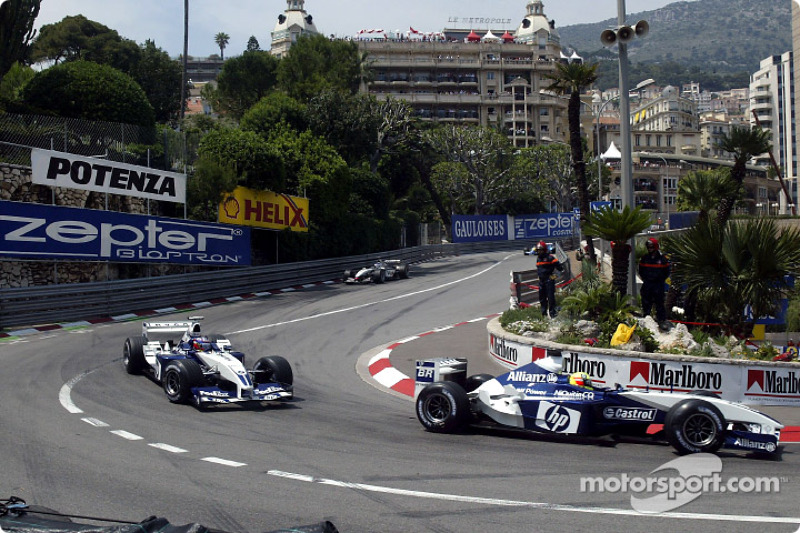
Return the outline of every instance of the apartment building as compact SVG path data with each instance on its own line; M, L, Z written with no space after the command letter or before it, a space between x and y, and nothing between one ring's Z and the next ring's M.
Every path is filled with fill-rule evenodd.
M793 52L787 52L780 55L775 55L762 60L758 71L751 75L750 94L751 126L760 125L763 129L771 132L773 149L772 153L781 171L782 176L792 198L792 204L797 205L797 145L794 115ZM790 203L783 194L781 200L781 212L787 212ZM761 164L770 165L769 154L763 154L760 159Z
M566 121L566 99L549 94L545 90L550 83L545 76L555 73L556 61L581 61L577 55L566 56L562 52L558 32L545 15L542 0L531 0L527 5L524 17L516 29L500 28L478 31L467 28L446 29L431 35L410 32L402 35L365 36L357 41L360 51L367 53L375 77L365 90L379 99L395 98L408 101L415 115L425 120L501 127L516 147L528 147L544 142L569 142Z

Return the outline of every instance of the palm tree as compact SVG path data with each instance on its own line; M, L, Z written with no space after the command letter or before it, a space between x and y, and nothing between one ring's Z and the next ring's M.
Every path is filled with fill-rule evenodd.
M229 42L230 36L224 32L220 32L215 35L215 41L220 49L220 56L223 61L224 59L224 50Z
M584 228L586 232L600 237L611 242L612 268L612 284L621 295L627 294L628 282L629 258L631 251L628 241L651 225L650 213L642 211L640 206L632 210L628 205L623 210L619 211L609 208L598 210L589 214Z
M728 134L723 135L720 147L724 150L734 155L734 165L731 171L731 177L737 186L737 190L742 186L746 172L746 162L754 156L771 151L770 132L759 128L749 129L745 127L738 127L734 126ZM736 201L735 195L729 194L720 200L717 216L718 225L723 226L727 223Z
M597 79L597 70L598 64L587 65L578 62L556 63L556 72L545 77L553 82L547 89L561 95L569 95L568 108L568 119L571 155L578 193L579 205L581 212L581 226L585 227L590 210L589 195L581 132L580 115L580 107L582 103L580 97L584 89L592 85ZM586 238L590 261L596 264L596 257L592 240L591 233L586 230Z
M779 298L787 296L789 290L784 276L800 274L800 232L796 229L780 230L772 220L761 219L722 226L711 220L696 224L684 233L670 238L668 244L673 264L680 267L672 272L672 283L685 286L686 293L692 295L697 304L698 319L730 326L737 334L746 331L744 309L749 305L752 311L751 316L758 317L774 314Z
M714 170L703 170L691 172L678 183L678 200L677 204L678 210L684 210L689 211L694 210L699 211L699 220L704 221L708 219L712 210L716 208L724 197L732 195L738 200L742 189L736 185L730 177L729 169L716 169Z

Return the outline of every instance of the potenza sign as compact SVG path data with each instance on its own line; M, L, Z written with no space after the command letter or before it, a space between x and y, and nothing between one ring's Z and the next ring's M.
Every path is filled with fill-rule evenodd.
M0 256L34 259L76 259L88 261L145 262L230 266L250 265L250 237L249 228L234 227L193 221L28 203L0 201Z
M32 153L32 181L37 184L115 194L178 203L185 203L186 193L186 175L106 160L90 158L77 155L33 148Z

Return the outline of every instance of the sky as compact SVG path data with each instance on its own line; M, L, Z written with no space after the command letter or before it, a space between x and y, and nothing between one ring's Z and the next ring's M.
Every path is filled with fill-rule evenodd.
M436 32L446 28L488 29L486 24L465 24L460 21L466 18L501 19L510 22L491 25L492 29L515 29L524 16L527 0L355 0L305 0L305 10L312 15L318 30L325 35L353 36L363 29L375 29L407 31L410 27L423 32ZM116 31L123 37L141 43L151 38L158 47L177 57L183 51L183 0L43 0L35 27L57 22L68 16L81 14ZM189 56L203 57L220 52L213 38L219 32L226 32L231 37L225 51L225 57L239 55L244 51L250 36L255 36L263 50L269 49L272 31L279 15L286 10L287 0L189 0ZM619 0L542 0L547 18L556 21L556 28L575 24L599 22L617 16ZM635 14L665 6L673 0L626 0L625 7L629 23L636 22Z

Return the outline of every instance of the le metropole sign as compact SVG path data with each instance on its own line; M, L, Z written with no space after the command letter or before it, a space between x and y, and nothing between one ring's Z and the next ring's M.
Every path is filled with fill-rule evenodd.
M35 184L84 190L101 193L110 193L147 199L177 203L186 203L186 175L156 169L55 151L33 148L31 153L32 165L32 180Z

